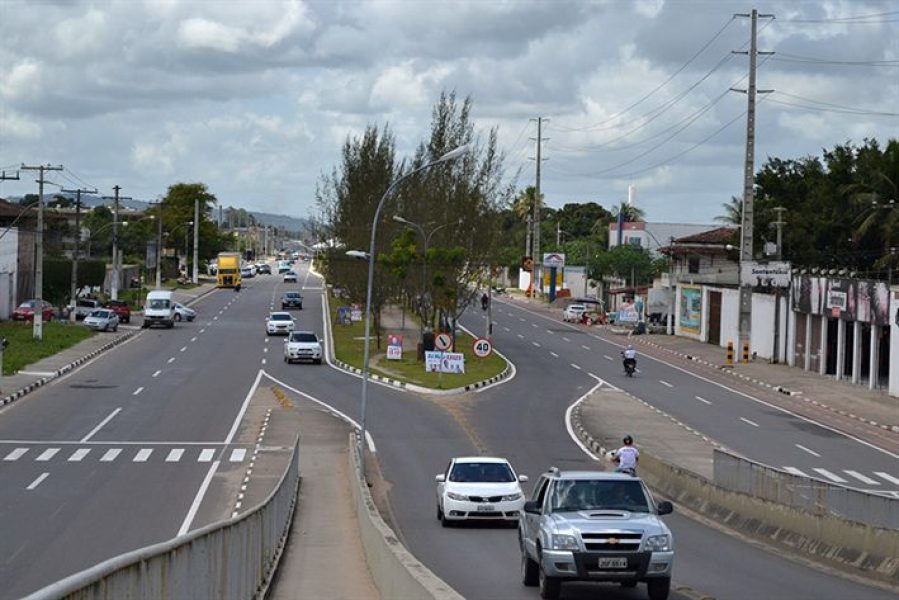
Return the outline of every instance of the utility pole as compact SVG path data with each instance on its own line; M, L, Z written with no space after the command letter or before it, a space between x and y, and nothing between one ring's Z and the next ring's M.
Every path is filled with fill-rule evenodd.
M776 246L777 244L776 259L780 262L783 258L782 247L782 231L783 227L786 223L783 219L783 214L787 209L781 206L777 206L772 209L777 213L777 220L771 223L776 227Z
M741 228L741 241L740 264L741 268L739 322L739 335L741 348L747 348L751 341L752 281L742 281L743 264L753 261L753 219L755 131L756 122L755 113L757 93L769 93L773 90L757 90L756 85L757 51L757 18L773 18L775 15L767 14L760 15L755 8L750 14L738 14L734 16L747 17L751 19L751 31L749 57L748 90L731 89L747 94L747 127L744 166L744 183ZM738 54L748 54L745 52L733 51ZM761 52L761 54L774 54L770 52Z
M542 143L546 138L542 138L542 124L546 119L539 117L536 119L537 125L537 135L536 140L536 162L535 195L533 225L533 275L539 277L539 291L543 292L542 260L540 242L541 215L542 209L541 184L541 167L543 159L542 156Z
M162 243L162 222L163 218L162 205L162 200L157 204L158 210L157 218L158 228L155 271L155 289L161 289L161 265Z
M116 185L113 188L115 194L114 199L113 227L112 266L111 299L118 300L119 279L118 234L118 224L119 204L120 200L125 199L129 200L133 198L119 196L120 186Z
M42 340L43 310L43 231L44 227L43 218L43 199L44 171L63 171L63 165L53 166L49 165L27 166L22 164L20 170L35 170L39 171L38 215L37 230L35 236L36 257L35 268L35 297L37 305L33 315L33 339Z
M198 258L199 226L199 199L195 199L194 224L193 255L193 261L192 276L191 280L194 285L198 284L198 277L199 273L198 268Z
M81 196L82 193L88 193L97 194L97 189L89 190L78 188L80 189L61 189L62 192L69 193L75 193L76 197L75 244L72 256L72 267L70 291L71 305L69 319L73 324L76 320L75 311L77 292L77 284L78 262L80 251L80 244L81 230L80 226Z

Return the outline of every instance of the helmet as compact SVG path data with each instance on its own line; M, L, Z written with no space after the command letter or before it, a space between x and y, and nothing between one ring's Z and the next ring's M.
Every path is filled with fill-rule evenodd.
M631 435L627 435L623 438L623 442L625 445L629 445L633 443L633 439Z
M628 344L626 348L628 350L633 350L634 348L632 344Z

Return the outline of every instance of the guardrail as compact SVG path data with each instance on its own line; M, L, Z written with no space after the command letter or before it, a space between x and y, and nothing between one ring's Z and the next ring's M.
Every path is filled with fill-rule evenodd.
M713 457L714 483L730 490L744 493L759 498L806 511L817 516L833 515L845 519L892 529L899 529L899 499L892 497L871 493L809 477L792 474L755 462L715 448Z
M257 506L238 516L214 523L180 537L117 556L46 587L28 596L24 600L88 599L95 600L155 600L161 598L214 598L247 599L264 597L284 548L291 525L300 483L298 436L296 437L288 467L269 496Z

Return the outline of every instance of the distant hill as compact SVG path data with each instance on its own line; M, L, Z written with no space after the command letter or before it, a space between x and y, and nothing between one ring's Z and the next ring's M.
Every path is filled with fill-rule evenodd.
M281 215L254 211L249 211L256 221L261 224L276 227L280 230L285 231L301 233L305 233L310 225L310 220L303 218L298 218L285 215Z

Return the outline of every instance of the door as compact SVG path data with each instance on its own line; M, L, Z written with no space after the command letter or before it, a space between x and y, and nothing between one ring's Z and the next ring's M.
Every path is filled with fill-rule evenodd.
M795 320L794 352L794 364L799 367L804 366L805 356L808 350L805 346L806 338L806 329L807 321L805 313L793 312Z
M720 291L709 291L708 298L708 307L709 305L707 326L708 336L708 343L720 346L721 313L722 295Z

